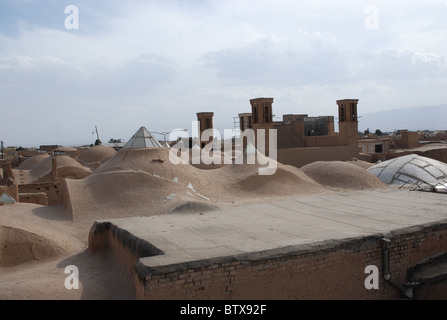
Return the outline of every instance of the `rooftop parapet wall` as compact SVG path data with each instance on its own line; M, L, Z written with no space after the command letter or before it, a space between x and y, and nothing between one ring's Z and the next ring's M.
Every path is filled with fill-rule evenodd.
M325 147L332 146L337 147L335 146L340 146L340 139L338 135L331 135L329 136L308 136L304 137L304 147Z
M94 251L101 247L108 246L128 263L128 270L133 269L138 299L264 299L269 300L312 299L402 299L402 292L390 282L384 279L382 271L383 261L383 238L390 239L389 271L394 280L402 284L407 281L407 271L428 257L445 253L447 246L447 219L440 222L398 230L384 234L340 240L329 240L305 245L291 246L258 252L159 266L148 267L141 258L146 253L154 258L163 253L145 241L134 236L108 222L95 224L90 235L90 247ZM376 265L380 273L378 289L366 289L365 280L368 275L365 271L366 266ZM430 291L419 288L414 290L414 298L423 299L429 291L432 298L441 293L442 286L432 285Z
M353 145L318 147L299 148L277 149L277 161L286 165L291 165L299 168L307 164L318 161L347 161L359 156L359 149L357 145L351 144ZM309 138L315 138L313 137L306 137ZM321 137L314 137L317 138L323 138ZM311 140L307 141L311 143Z
M447 246L447 214L445 210L447 199L443 194L386 188L362 190L318 193L310 195L295 195L255 204L236 206L221 206L219 211L176 212L147 217L122 218L100 222L114 227L94 236L89 242L93 247L97 237L116 252L127 252L131 257L127 268L134 276L138 299L145 299L259 299L312 299L316 298L333 299L363 299L400 298L401 292L396 283L401 285L407 281L407 268L434 255L445 253ZM376 266L377 283L382 276L383 258L385 252L389 252L389 270L394 282L380 282L380 289L368 290L365 285L367 267ZM150 250L149 256L142 256L136 248L143 245L160 251ZM385 244L390 246L384 251Z
M45 193L47 199L46 204L43 204L46 202L39 202L39 204L51 206L62 204L63 201L62 187L61 181L57 183L47 183L27 184L19 185L18 190L19 194L27 194L27 196L23 195L21 198L20 202L25 202L36 203L35 200L26 200L32 198L29 194L35 194L36 194L36 197L43 197L38 194Z
M340 241L326 241L321 243L305 246L284 248L267 252L255 253L251 255L229 257L219 260L203 261L203 265L180 266L175 270L149 270L137 262L136 273L141 281L138 298L143 299L263 299L271 300L322 299L402 299L402 293L393 285L379 276L379 290L369 290L365 288L365 268L370 265L377 266L382 276L382 242L380 236ZM444 223L442 226L429 226L416 230L401 231L394 235L388 234L391 240L390 271L397 281L403 283L407 281L406 276L408 267L423 259L427 255L434 255L445 250L447 243L447 227ZM416 298L425 298L418 294L415 290ZM436 286L430 294L436 295Z

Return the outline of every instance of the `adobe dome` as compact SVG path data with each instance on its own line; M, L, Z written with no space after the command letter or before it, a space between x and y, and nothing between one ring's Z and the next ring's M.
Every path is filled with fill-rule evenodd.
M98 167L109 160L116 155L116 150L111 147L104 146L102 145L98 145L81 152L82 153L75 159L80 163L85 166L93 168L97 168Z
M349 162L335 161L319 161L304 166L300 169L308 176L320 184L333 189L344 190L361 190L381 188L386 188L387 186L373 174L369 172L365 169Z
M58 173L60 178L64 178L81 179L86 177L91 174L91 171L83 166L78 162L74 159L66 155L61 155L56 157L57 161ZM37 183L52 182L52 157L48 157L35 165L29 172L28 178L30 183Z

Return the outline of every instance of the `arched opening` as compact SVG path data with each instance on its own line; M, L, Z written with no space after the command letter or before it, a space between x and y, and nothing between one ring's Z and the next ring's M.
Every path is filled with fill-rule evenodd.
M269 106L265 106L264 109L264 121L266 122L270 122L270 111Z
M258 123L258 116L257 107L255 107L257 106L253 107L253 113L254 119L254 123Z

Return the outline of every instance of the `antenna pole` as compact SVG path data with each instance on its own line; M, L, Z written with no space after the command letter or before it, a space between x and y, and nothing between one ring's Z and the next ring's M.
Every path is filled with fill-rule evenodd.
M96 130L97 139L95 143L95 145L100 145L101 143L100 138L99 140L99 135L96 124L95 127L95 132Z
M97 127L95 124L96 135L97 133L97 139L100 140L99 138L98 129L97 131Z

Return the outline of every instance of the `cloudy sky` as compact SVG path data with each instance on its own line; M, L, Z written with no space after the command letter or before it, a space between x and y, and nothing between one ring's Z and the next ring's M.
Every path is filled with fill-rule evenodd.
M1 109L0 138L6 145L37 146L44 144L76 145L95 142L96 136L92 133L97 125L102 142L107 142L111 138L128 140L142 125L155 132L164 132L183 127L190 131L197 112L213 111L215 128L221 131L233 128L238 113L250 112L249 99L260 97L274 97L273 109L278 121L283 114L304 113L312 116L337 114L336 99L359 98L359 115L391 109L446 104L447 97L447 0L404 1L322 0L160 0L156 1L80 0L2 0L0 6L0 85Z

